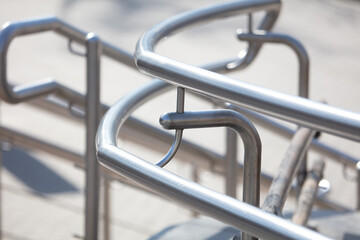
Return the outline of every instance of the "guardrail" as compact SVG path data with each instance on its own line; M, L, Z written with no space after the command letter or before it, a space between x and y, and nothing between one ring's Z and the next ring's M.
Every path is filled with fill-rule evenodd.
M135 59L139 70L151 76L160 78L165 81L218 99L249 108L256 111L310 128L358 141L360 141L360 118L359 114L312 101L284 94L259 87L199 68L187 65L172 59L156 54L153 50L156 44L163 38L168 36L175 31L178 31L188 25L197 23L203 21L232 16L236 14L253 12L265 6L270 10L275 10L279 8L278 1L243 1L239 2L232 2L204 9L187 13L170 19L155 26L143 35L138 42L135 54Z
M291 223L286 220L278 218L257 208L206 188L177 176L155 165L137 157L117 147L117 135L127 118L136 108L149 99L158 94L155 90L164 83L158 81L157 82L148 84L127 95L111 107L102 120L99 126L97 138L97 153L99 161L104 165L118 173L134 181L151 189L159 194L177 202L181 203L203 214L208 215L245 231L251 235L265 239L329 239L321 235L310 230Z
M244 107L308 127L358 141L360 140L360 115L315 102L265 89L217 74L209 71L227 72L244 68L252 63L262 45L268 42L282 43L290 46L298 56L300 65L299 78L299 94L306 98L308 94L308 61L306 52L299 42L288 36L268 33L279 15L280 1L272 0L231 2L182 14L157 25L141 37L135 53L136 66L132 58L132 55L101 40L91 33L84 32L54 17L5 24L0 34L0 98L11 103L28 102L62 115L72 111L73 106L80 107L75 114L79 117L87 120L87 143L86 162L87 166L86 227L85 239L97 239L99 171L95 157L95 131L100 115L110 109L98 127L97 153L101 163L126 177L149 188L166 197L190 206L192 209L211 216L244 230L243 239L249 239L255 236L263 238L326 239L325 237L306 229L287 222L253 207L207 189L183 179L127 153L116 146L116 140L118 133L128 119L131 133L143 132L147 135L167 141L170 135L134 118L129 117L132 111L142 103L175 85L181 91L188 89L207 96L205 98L227 108L245 112L266 125L288 137L294 135L294 131L240 106ZM73 41L86 45L87 49L88 83L87 94L84 96L50 78L35 83L13 86L7 80L7 50L14 37L45 31L53 31L69 39L69 47ZM239 39L250 42L242 57L223 61L207 65L202 68L190 66L154 53L153 49L160 40L176 31L193 24L219 18L233 16L237 14L247 14L249 18L249 32L238 32ZM155 80L125 97L110 108L99 102L99 62L102 54L134 69L138 66L141 71L166 81ZM68 158L78 164L82 163L80 155L14 131L1 127L0 134L16 143L28 145ZM252 188L260 183L260 163L249 160L245 162L244 172L247 177L244 189L244 201L258 206L258 190ZM236 196L236 175L233 167L241 167L236 161L235 145L236 138L228 132L228 149L225 157L229 162L226 168L222 166L222 170L227 176L227 193L232 196ZM316 140L312 140L318 151L355 168L358 160ZM196 154L209 157L208 161L221 165L224 157L184 140L187 150ZM158 165L164 166L174 156L180 143L182 129L194 125L193 121L190 125L177 126L178 133L173 146L169 153ZM258 29L253 31L251 14L258 11L267 11ZM179 117L190 116L183 110L183 104L178 105L177 113L171 116ZM65 101L64 105L52 100L55 98ZM207 126L202 118L198 126ZM42 97L50 95L54 98L45 99ZM178 93L179 103L183 93ZM196 120L202 113L195 113ZM215 120L208 114L206 119ZM251 149L247 143L246 152ZM251 177L247 176L249 172L253 173ZM290 188L287 184L285 193Z
M139 40L135 54L135 59L139 70L151 76L156 77L176 86L209 96L216 99L244 107L316 130L325 132L357 141L360 141L360 114L340 109L298 97L291 96L255 86L208 71L204 69L188 65L155 53L153 49L160 40L189 25L219 18L232 16L238 14L247 14L264 9L273 13L279 10L279 1L267 1L239 1L216 5L208 8L192 11L176 16L157 25L144 34ZM222 221L239 228L249 235L242 235L246 240L252 236L268 239L284 238L289 239L321 239L325 237L280 219L240 202L236 202L232 199L180 178L118 148L116 144L117 135L120 129L133 110L153 96L161 83L156 82L145 86L128 95L115 104L107 113L100 124L97 138L98 156L101 163L124 176L152 189L158 193L173 200L184 204L204 214L209 215ZM313 135L313 131L309 131L304 144L299 150L294 168L291 167L290 182L299 166L300 161ZM185 118L189 115L185 112L174 114ZM286 185L282 195L286 196L290 185ZM199 126L206 125L206 120L205 123L197 122ZM179 124L179 130L187 126ZM299 90L305 95L304 90ZM194 118L198 117L194 112Z
M132 55L114 46L99 39L91 33L84 32L54 17L49 17L22 21L5 23L0 35L0 97L9 103L32 102L37 106L62 115L68 112L80 118L85 118L87 128L87 147L85 155L86 171L86 187L85 239L97 239L97 231L99 183L99 171L96 163L94 149L95 131L100 115L109 108L99 102L99 75L100 55L104 55L130 67L136 69ZM7 76L7 54L10 44L16 37L43 32L52 31L69 39L69 50L75 54L70 45L74 41L87 46L87 51L84 55L87 59L87 72L88 86L86 95L81 94L61 84L54 79L50 78L31 83L14 86L9 83ZM82 165L81 155L21 133L2 127L1 132L3 138L18 144L37 148L56 155L70 159L78 165ZM249 47L243 59L232 59L212 64L210 69L220 71L230 71L241 68L250 63L260 49L260 45L254 45ZM145 130L144 132L155 138L168 139L170 135L154 128L143 122L132 118L132 132ZM212 160L220 157L198 146L185 142L191 152L205 156L210 156ZM240 65L230 69L226 66L236 61L242 61ZM163 89L169 89L170 85L164 84ZM268 24L265 29L270 29L273 23ZM52 98L43 98L50 95ZM76 106L76 112L72 109Z

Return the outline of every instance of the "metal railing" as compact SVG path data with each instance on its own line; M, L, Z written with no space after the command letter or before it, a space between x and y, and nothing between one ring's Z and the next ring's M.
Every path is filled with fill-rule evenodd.
M112 45L100 40L91 33L84 32L54 17L49 17L22 21L5 23L0 35L0 97L10 103L29 102L48 111L63 115L71 114L81 118L85 118L87 127L87 147L85 155L86 181L85 239L93 239L97 237L97 231L99 183L99 171L94 156L95 129L99 118L109 107L99 103L99 74L100 58L102 54L131 68L136 69L132 55ZM8 49L13 39L20 36L43 32L53 31L69 39L69 50L75 53L70 44L74 41L87 46L87 51L84 55L87 59L87 71L88 86L86 95L81 94L59 83L52 78L46 79L33 83L14 86L9 83L7 77L7 55ZM41 150L70 160L79 166L83 166L83 156L63 148L7 128L1 127L1 137L5 140L20 145ZM229 71L237 69L250 63L261 46L254 46L249 47L244 59L232 59L212 64L209 68L215 71ZM130 135L136 132L144 132L154 138L159 138L166 142L171 136L167 133L159 130L135 118L130 118ZM222 157L204 148L185 141L185 149L198 155L219 163ZM228 68L227 65L237 61L243 62L239 66ZM168 90L171 85L163 84L163 88ZM269 23L264 29L268 29L273 25ZM119 179L116 175L111 178ZM121 181L127 181L120 177ZM76 107L76 111L72 108Z
M156 77L176 86L202 94L231 104L235 107L241 106L315 130L325 132L360 142L360 114L340 109L334 107L255 86L197 67L191 66L157 54L153 50L156 44L163 38L189 25L214 19L232 16L239 14L249 14L261 10L267 11L267 17L277 15L279 8L279 1L239 1L222 4L189 12L176 16L157 25L144 34L139 40L135 53L135 60L139 70L151 76ZM312 231L290 223L258 209L207 189L199 185L176 176L164 170L117 147L116 141L118 133L128 117L138 106L155 96L163 83L159 82L153 82L124 97L119 101L107 112L98 129L97 146L99 162L118 173L155 191L159 194L188 206L199 212L213 217L238 228L247 233L246 238L254 236L266 239L325 239L327 238ZM183 129L189 127L184 123L188 121L190 126L204 126L209 125L209 119L216 125L222 125L213 118L200 118L202 113L191 113L184 112L171 115L182 120L180 124L176 126L177 119L170 120L170 115L165 115L166 125L174 124L174 128ZM298 152L294 156L294 165L284 171L286 174L290 173L288 182L291 183L315 131L300 128L299 133L306 132L305 136L299 137L303 140ZM279 203L274 206L281 209L290 187L288 183L280 193L284 199ZM302 88L301 95L307 95Z
M197 23L203 21L224 17L228 17L240 13L247 13L262 9L261 7L267 6L268 10L275 10L279 8L278 1L242 1L240 2L232 2L184 14L170 19L155 26L143 35L138 42L135 54L135 59L139 70L151 76L159 78L167 82L228 102L249 108L256 111L310 128L358 141L360 140L360 118L359 114L300 98L255 86L202 69L184 64L175 60L156 54L153 50L156 44L163 38L168 36L175 31L178 31L188 25Z
M327 239L327 238L308 229L296 225L272 215L252 206L206 188L177 176L155 165L137 157L117 147L117 135L121 127L132 112L140 105L158 94L157 90L159 85L164 84L159 81L145 85L123 98L111 107L102 120L99 126L97 138L97 152L99 160L104 165L122 175L155 191L159 194L175 201L183 204L203 214L208 215L245 231L251 235L266 239L277 239L281 238L300 239Z
M116 142L119 131L126 129L128 138L147 144L139 138L135 139L132 135L149 137L167 143L173 136L130 116L131 112L144 102L171 88L173 85L205 95L207 99L227 108L245 113L287 137L294 135L295 131L243 107L308 127L358 141L360 140L360 115L308 100L253 86L249 84L214 73L231 71L245 68L253 61L262 45L267 42L283 43L293 48L298 56L300 65L299 78L299 94L303 97L308 97L308 66L306 50L296 40L287 36L269 33L279 14L280 0L232 1L231 2L178 15L156 26L142 36L135 51L135 64L132 55L103 41L91 33L83 32L60 20L53 17L5 24L0 34L0 98L11 103L27 102L63 116L73 112L73 106L77 107L76 116L86 119L87 131L87 145L85 165L87 163L85 239L97 239L99 183L98 172L95 156L95 130L99 117L108 110L98 129L97 146L97 154L100 162L108 168L115 170L116 174L107 172L113 178L134 185L133 181L151 189L161 195L182 203L199 212L211 216L246 231L245 239L253 236L269 239L289 238L296 239L326 239L326 237L267 213L259 209L207 189L197 184L178 177L118 148ZM36 83L13 86L7 80L7 51L10 43L15 37L44 31L53 31L69 39L70 51L72 41L86 45L87 50L88 82L87 95L82 95L50 78ZM152 50L160 40L174 32L196 23L235 15L244 14L249 15L248 33L238 32L238 39L248 41L248 47L242 57L214 63L198 68L156 54ZM228 142L227 157L187 141L182 141L183 149L191 153L202 157L204 165L208 164L216 166L216 170L227 175L227 193L235 197L236 182L237 176L234 172L234 165L246 174L251 173L244 184L244 201L258 206L258 192L257 185L264 182L270 183L271 179L260 172L260 164L256 161L246 161L244 167L236 161L236 137L232 132L228 132ZM143 72L166 81L155 80L125 97L110 108L99 101L99 72L100 58L102 54L134 69L138 67ZM84 166L83 156L62 148L9 129L0 127L0 137L8 139L15 144L26 145L64 157ZM186 124L173 119L167 124L175 124L178 129L211 126L210 121L217 126L229 124L229 117L224 123L213 117L214 112L197 122L192 122L189 113L183 113L183 106L178 106L177 113L171 115L191 122ZM355 168L358 160L325 144L310 138L316 150ZM259 27L253 31L251 14L258 11L267 11ZM162 162L167 163L173 156L181 139L179 134L169 155ZM246 154L251 152L251 144L245 142ZM203 115L196 111L194 116L195 120ZM230 115L239 116L240 114L226 110ZM227 168L223 167L225 158L228 159ZM109 205L104 215L109 216ZM234 128L241 129L235 123ZM259 140L255 145L259 147Z

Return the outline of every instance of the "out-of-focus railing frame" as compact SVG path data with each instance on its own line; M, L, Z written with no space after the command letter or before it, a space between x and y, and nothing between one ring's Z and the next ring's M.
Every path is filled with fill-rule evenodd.
M25 101L52 93L58 94L71 100L79 102L86 106L86 145L85 162L86 166L85 201L85 239L97 239L98 231L99 191L99 167L96 157L94 140L96 133L96 129L99 122L100 114L100 58L102 51L102 42L92 33L86 33L74 28L55 18L47 18L24 22L10 23L5 24L0 35L0 95L2 99L11 103L16 103ZM37 83L25 84L12 87L7 80L7 51L12 40L16 37L45 31L54 31L70 39L74 39L86 46L87 72L87 92L84 103L81 95L51 79L42 80ZM122 59L123 55L119 54Z

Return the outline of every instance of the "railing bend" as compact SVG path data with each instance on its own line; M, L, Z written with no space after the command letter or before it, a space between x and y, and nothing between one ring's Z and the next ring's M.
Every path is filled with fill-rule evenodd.
M135 53L135 60L138 67L141 71L151 76L160 78L169 83L179 86L226 101L272 116L310 128L326 132L354 140L360 141L360 114L340 109L323 104L314 102L309 100L280 93L253 85L183 63L155 53L154 50L155 45L163 38L183 28L188 25L218 18L233 16L239 13L249 13L266 8L266 10L275 12L279 10L280 6L279 1L264 1L239 1L227 3L189 12L174 17L155 26L145 33L139 40Z
M152 82L125 96L110 108L103 118L99 126L97 134L97 155L100 162L105 166L126 177L138 183L167 198L185 205L203 214L208 215L245 231L254 236L265 239L329 239L321 235L306 228L301 227L290 222L272 215L252 206L216 192L190 181L186 180L159 167L135 156L117 147L117 136L120 129L130 115L136 108L149 99L158 94L162 86L167 86L162 82L156 79L156 82Z
M9 84L7 76L7 51L13 39L20 36L49 31L53 31L69 39L69 41L75 41L81 44L85 45L87 40L88 33L80 30L54 17L45 17L47 18L42 18L16 22L5 23L1 31L0 38L0 97L4 100L11 103L16 103L53 93L64 97L80 105L84 105L83 96L69 88L60 84L51 78L41 80L37 82L15 86L14 87ZM112 45L101 41L102 49L101 53L126 65L132 68L136 68L134 63L130 54Z

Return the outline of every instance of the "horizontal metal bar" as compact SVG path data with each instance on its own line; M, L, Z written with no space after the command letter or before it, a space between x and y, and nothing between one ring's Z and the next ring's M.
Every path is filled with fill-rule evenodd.
M275 120L263 115L247 109L242 107L237 106L230 104L232 105L228 105L228 108L242 113L248 117L252 121L259 124L276 133L286 138L290 138L294 135L296 131L285 125ZM348 154L342 151L338 150L331 146L325 143L318 139L312 139L310 149L315 151L323 155L323 156L336 161L352 168L356 170L356 165L360 160L355 157Z
M120 136L142 145L158 151L165 151L173 137L169 132L157 128L134 117L130 117L125 123L124 127L121 129ZM78 166L84 167L82 162L84 157L81 154L75 153L59 147L51 144L47 141L39 140L33 137L2 127L0 130L0 135L5 136L6 140L12 143L26 148L37 149L74 162ZM209 169L218 174L224 174L223 161L223 156L210 150L193 143L185 139L182 142L181 148L178 154L178 158L182 161L191 163L196 160L202 169ZM47 102L44 97L27 102L34 106L38 106L51 112L55 111L55 113L63 117L69 116L68 107L64 105L55 105L51 100ZM326 199L321 198L316 200L316 204L329 208L341 210L348 210L342 206L338 206ZM107 169L107 174L111 174L112 178L122 182L132 185L127 179L116 174ZM271 176L261 173L261 182L263 186L270 185L272 180ZM243 171L243 165L238 162L238 170L240 177ZM82 119L72 117L67 119L82 121ZM285 136L291 136L290 133ZM102 168L103 171L107 168ZM138 184L136 187L139 188Z
M168 147L174 136L168 132L155 127L134 117L129 117L120 132L120 136L142 145L158 151L165 151ZM192 163L195 159L202 169L206 168L219 174L224 174L224 169L223 162L225 157L209 149L205 148L185 139L182 142L178 157L181 161ZM67 100L53 96L54 97L34 99L28 102L32 106L41 108L53 113L58 114L63 117L67 117L71 120L84 121L80 118L75 118L69 115ZM296 131L267 117L252 111L232 105L231 109L242 112L252 120L265 126L284 137L291 138ZM337 150L313 138L312 145L314 150L332 159L345 163L350 166L355 166L357 159L343 152ZM316 204L329 208L341 210L346 209L342 206L338 206L334 203L322 198L318 198ZM261 183L270 186L272 177L261 172ZM166 90L174 87L163 82L159 88L161 89L166 86ZM243 165L238 162L238 172L241 177L243 170ZM102 106L102 113L104 113L110 108L104 104ZM83 111L80 107L79 112L80 116L84 115ZM159 84L159 82L153 82L153 84Z
M106 144L101 137L98 147L98 156L101 163L120 174L147 187L152 189L161 195L172 200L185 205L201 213L212 217L243 230L248 233L263 239L328 239L327 237L303 227L293 224L286 220L281 219L252 206L221 194L179 177L165 170L155 166L121 150L113 145Z
M47 141L41 140L5 127L0 127L0 135L2 140L7 141L15 145L27 148L39 150L56 156L75 164L84 169L84 155L70 151L66 149L50 143ZM159 148L159 150L163 150L171 139L172 137L169 133L156 128L147 124L144 126L141 121L134 119L134 121L127 121L122 130L122 135L126 134L125 137L141 144L145 144L154 143L155 140L163 143L163 148ZM195 158L189 158L189 154L193 154L196 156L198 163L205 167L213 169L216 173L223 174L224 171L222 163L223 157L220 155L208 149L203 148L199 146L199 148L193 147L193 143L186 141L182 143L182 148L184 151L179 151L180 157L185 153L187 154L179 159L183 161L193 161ZM150 191L144 188L104 167L102 167L102 172L110 175L112 179L125 183L133 187L139 188L142 190ZM272 177L262 174L262 184L270 184ZM238 167L239 174L243 171L243 167L239 162ZM326 207L333 208L334 204L333 203L325 204ZM325 200L321 200L318 204L322 204ZM149 131L151 136L144 134ZM152 147L158 145L156 144L151 144ZM152 129L156 131L149 130L148 127ZM341 207L339 208L343 210L345 208Z
M125 96L111 107L107 112L99 125L97 137L97 152L99 161L105 166L124 176L153 190L163 196L175 201L186 205L195 210L241 229L248 233L261 238L270 239L277 239L281 238L292 239L329 239L311 230L296 225L272 215L252 206L208 189L190 181L181 178L161 168L132 155L120 149L116 146L118 133L126 120L132 111L152 97L154 91L161 82L152 82Z
M358 141L360 141L360 114L340 109L305 99L284 94L271 90L256 86L218 74L182 63L160 55L153 52L155 45L163 38L178 30L183 28L188 25L216 18L232 16L239 13L247 13L262 9L266 6L265 10L277 10L279 6L275 1L257 1L258 6L254 7L254 1L238 1L193 11L176 16L153 27L140 38L135 53L136 64L141 71L147 74L164 80L172 84L193 90L200 93L209 95L216 98L246 107L253 110L310 128Z

